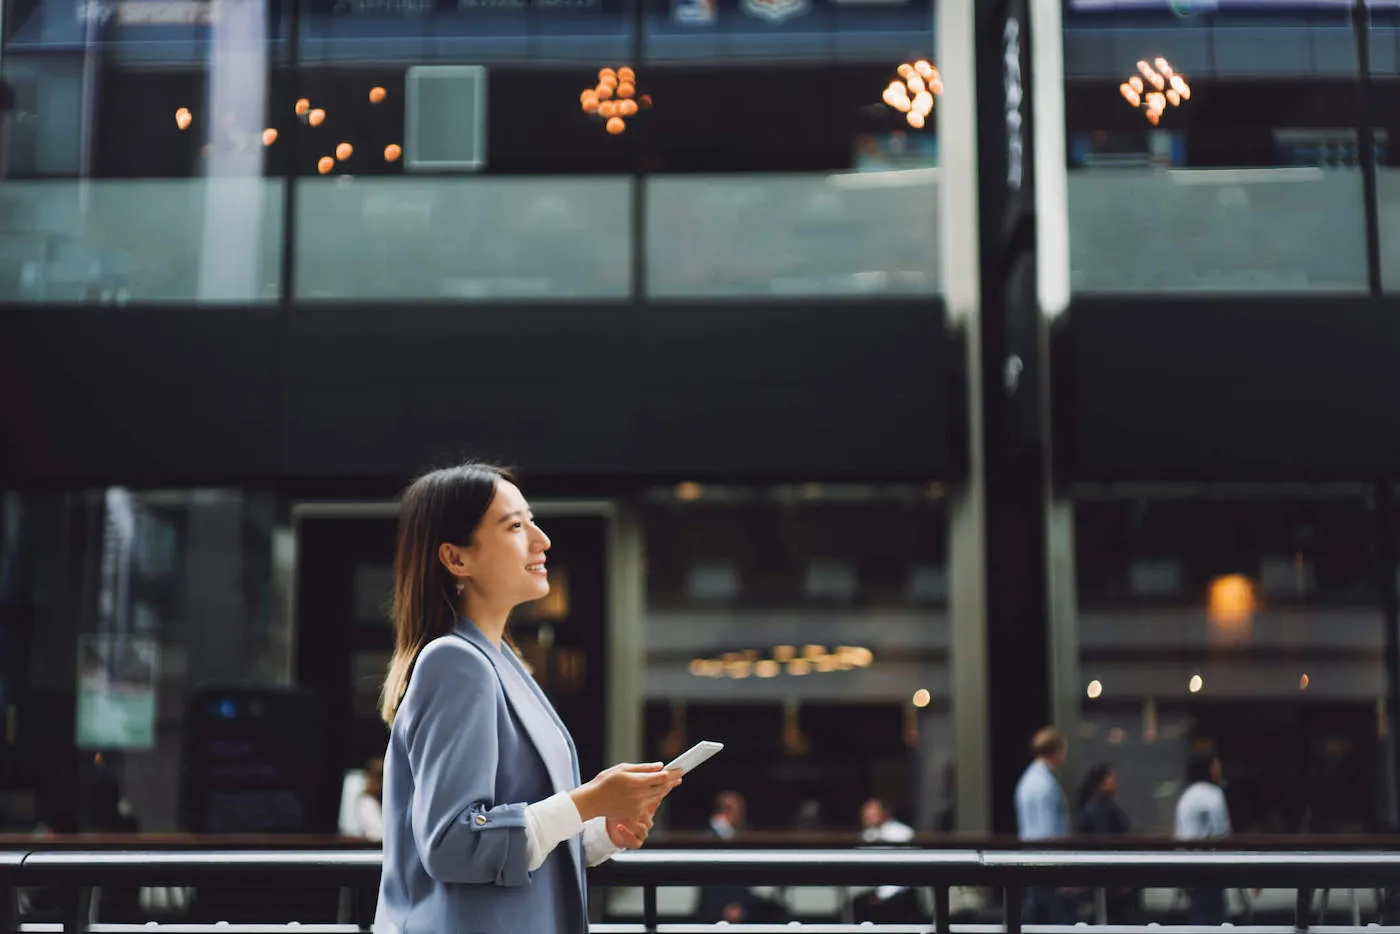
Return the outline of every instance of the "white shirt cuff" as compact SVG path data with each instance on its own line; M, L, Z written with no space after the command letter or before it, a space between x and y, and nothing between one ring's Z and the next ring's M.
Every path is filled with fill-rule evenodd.
M607 829L607 818L599 817L584 823L583 842L585 864L591 868L609 859L621 849L612 842Z
M528 805L525 810L525 824L527 844L528 870L532 872L540 868L551 852L562 842L583 831L584 824L569 792L560 792L546 799Z

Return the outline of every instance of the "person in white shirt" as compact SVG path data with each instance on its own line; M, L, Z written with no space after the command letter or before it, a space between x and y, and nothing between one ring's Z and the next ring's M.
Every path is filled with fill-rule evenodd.
M856 900L856 922L903 922L923 920L921 907L914 891L904 886L884 885ZM911 843L915 836L915 829L893 818L881 798L870 798L861 807L862 842L873 845L899 845Z
M1188 763L1188 786L1179 799L1175 816L1175 839L1184 841L1203 840L1229 835L1232 831L1226 798L1222 786L1222 763L1213 750L1199 750L1192 753ZM1225 922L1227 914L1224 889L1209 887L1191 889L1190 894L1190 924L1219 925Z
M1068 744L1063 734L1053 726L1047 726L1036 733L1031 742L1031 752L1035 758L1024 772L1015 789L1015 800L1019 840L1034 841L1066 838L1071 834L1068 802L1056 774L1063 766L1067 756ZM1023 920L1029 923L1068 924L1073 920L1074 909L1065 892L1038 886L1026 889L1023 906Z
M365 786L355 803L353 814L357 835L376 842L383 842L383 814L382 805L383 783L383 758L374 758L368 763L365 773Z

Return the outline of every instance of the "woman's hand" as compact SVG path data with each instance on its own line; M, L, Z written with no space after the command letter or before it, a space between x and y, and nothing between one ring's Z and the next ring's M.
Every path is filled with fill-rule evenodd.
M644 843L652 827L652 816L644 815L634 821L620 822L609 820L607 824L608 836L613 845L621 849L639 849Z
M665 796L681 782L681 772L677 770L666 771L661 763L634 764L625 762L603 771L594 779L572 792L572 798L584 822L599 816L607 816L610 824L637 821L644 817L649 820L656 807Z

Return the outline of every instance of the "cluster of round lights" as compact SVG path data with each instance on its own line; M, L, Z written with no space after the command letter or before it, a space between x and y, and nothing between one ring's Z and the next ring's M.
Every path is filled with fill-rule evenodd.
M580 95L581 108L584 113L604 121L605 130L611 135L619 135L625 131L627 118L634 116L642 109L649 109L652 103L649 95L638 95L635 70L624 65L618 69L604 68L599 71L597 84L593 87L584 89Z
M909 126L918 129L923 128L934 104L934 97L943 93L943 84L938 69L925 60L901 64L897 70L898 79L892 80L883 93L882 98L886 105L904 114Z
M1120 94L1134 108L1144 110L1146 118L1153 126L1158 124L1168 105L1178 107L1191 98L1191 89L1184 77L1176 73L1168 61L1162 57L1157 57L1150 65L1145 59L1137 62L1138 73L1119 85Z
M321 108L313 108L308 98L300 98L295 102L294 113L303 124L313 127L320 127L326 119L326 111ZM323 175L331 173L337 162L344 162L350 159L354 151L353 145L345 140L335 146L334 156L328 155L320 157L317 163L318 172ZM186 107L179 107L175 116L178 129L183 132L193 124L192 112ZM394 162L402 156L402 147L393 142L384 148L384 161ZM261 141L264 147L273 145L279 138L278 130L269 126L261 132ZM370 104L379 104L388 97L385 88L377 86L369 91Z
M751 675L761 678L772 678L784 673L796 676L806 675L814 671L821 673L867 668L873 663L873 653L866 647L839 646L831 653L822 645L806 645L799 651L795 646L776 646L768 657L761 656L760 651L751 649L725 653L717 658L696 658L690 664L690 674L701 677L718 677L744 678Z

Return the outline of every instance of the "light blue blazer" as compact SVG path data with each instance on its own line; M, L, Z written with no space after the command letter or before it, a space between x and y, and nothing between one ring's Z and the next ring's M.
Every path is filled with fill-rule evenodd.
M541 690L509 647L498 649L471 623L462 619L454 633L435 640L422 650L393 724L385 760L383 796L383 870L373 931L377 934L583 934L587 932L586 880L581 839L576 836L554 850L536 872L527 872L526 805L580 785L577 754L570 735Z

